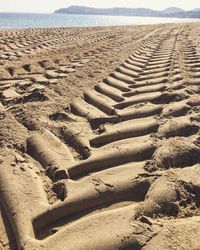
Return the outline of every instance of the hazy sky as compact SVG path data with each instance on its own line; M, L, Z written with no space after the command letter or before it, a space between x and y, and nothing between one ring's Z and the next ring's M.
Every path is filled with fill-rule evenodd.
M187 10L195 8L200 8L200 0L0 0L0 12L34 12L47 13L52 12L58 8L67 7L71 5L82 5L87 6L98 7L102 8L118 6L119 7L143 7L157 9L163 9L167 7L174 6L183 8Z

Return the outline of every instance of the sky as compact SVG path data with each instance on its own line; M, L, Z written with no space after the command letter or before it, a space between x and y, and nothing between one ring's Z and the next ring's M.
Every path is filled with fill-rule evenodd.
M178 7L188 10L196 8L200 8L200 0L0 0L0 12L20 12L43 13L50 13L54 12L54 10L67 7L71 5L80 5L85 6L102 8L117 7L130 7L134 8L141 7L150 8L158 10L164 9L171 6Z

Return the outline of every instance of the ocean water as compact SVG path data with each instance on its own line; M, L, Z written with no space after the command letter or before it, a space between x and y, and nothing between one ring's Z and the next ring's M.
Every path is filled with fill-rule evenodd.
M46 27L70 27L101 26L105 26L128 25L150 24L167 23L174 23L187 22L200 21L200 19L195 19L173 18L146 17L122 16L111 16L89 15L79 15L57 14L32 14L10 13L0 13L0 28L34 28L41 27L39 28Z

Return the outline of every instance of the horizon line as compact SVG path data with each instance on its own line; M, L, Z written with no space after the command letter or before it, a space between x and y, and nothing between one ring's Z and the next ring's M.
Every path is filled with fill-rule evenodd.
M46 12L32 12L26 11L28 12L21 11L23 12L19 11L0 11L1 14L55 14L55 12L56 10L68 8L72 6L83 7L90 8L101 9L105 9L122 8L133 9L137 9L141 8L154 10L157 11L161 11L165 10L169 8L179 8L183 10L184 11L190 11L196 9L198 9L198 6L197 8L189 9L184 9L180 7L174 6L170 6L163 9L155 9L148 7L129 7L121 6L105 7L95 7L91 6L77 5L69 5L71 6L63 7L59 8L55 10Z

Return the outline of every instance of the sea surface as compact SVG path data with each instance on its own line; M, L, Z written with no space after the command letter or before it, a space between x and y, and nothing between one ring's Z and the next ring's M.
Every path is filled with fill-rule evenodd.
M200 19L173 18L146 17L122 16L112 16L90 15L80 15L58 14L32 14L10 13L0 13L0 28L32 28L41 27L39 28L46 27L68 27L103 26L129 25L151 24L166 23L174 23L187 22L200 21Z

